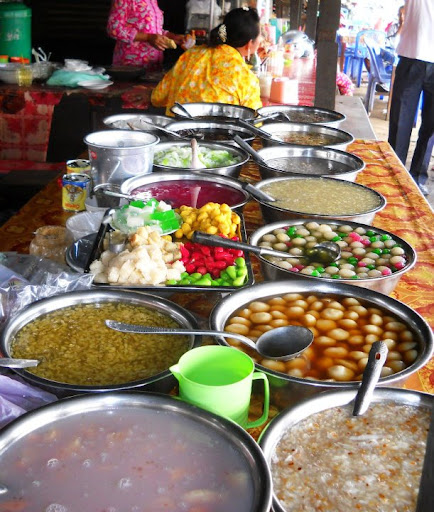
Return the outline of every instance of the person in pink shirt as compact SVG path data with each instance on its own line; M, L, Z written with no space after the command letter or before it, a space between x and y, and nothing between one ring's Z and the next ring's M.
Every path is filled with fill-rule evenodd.
M170 48L176 48L176 44L182 44L184 40L184 35L174 34L163 29L163 11L159 8L157 0L113 0L108 18L107 29L108 35L116 41L113 57L113 65L124 65L141 66L148 71L162 69L163 59L163 50Z

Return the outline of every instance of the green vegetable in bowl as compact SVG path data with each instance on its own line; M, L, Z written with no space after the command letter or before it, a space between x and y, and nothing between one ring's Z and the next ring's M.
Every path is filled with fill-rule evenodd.
M192 168L192 150L190 146L182 147L176 147L176 146L166 150L156 151L154 155L154 164L170 167L185 168ZM241 157L233 154L226 150L215 150L199 146L198 157L206 168L226 167L227 166L233 165L241 161Z

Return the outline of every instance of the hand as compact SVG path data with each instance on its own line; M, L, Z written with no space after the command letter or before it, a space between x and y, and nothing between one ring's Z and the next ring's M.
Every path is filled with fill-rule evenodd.
M177 45L182 46L182 45L185 41L186 36L181 34L168 33L167 36L174 40Z
M165 36L158 34L147 34L147 42L153 46L155 48L161 51L165 51L164 50L169 48L173 48L173 40Z

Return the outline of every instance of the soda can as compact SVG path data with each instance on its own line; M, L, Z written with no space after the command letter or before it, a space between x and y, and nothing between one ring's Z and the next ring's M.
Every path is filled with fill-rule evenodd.
M90 160L82 159L73 159L75 160L70 160L66 161L66 172L69 173L83 173L90 174L91 170L91 164Z
M90 192L91 180L87 174L75 173L68 173L62 176L62 206L65 211L81 211L85 210L85 202Z

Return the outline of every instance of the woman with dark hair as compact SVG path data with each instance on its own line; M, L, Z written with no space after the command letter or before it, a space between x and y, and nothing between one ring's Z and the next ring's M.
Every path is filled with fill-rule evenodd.
M208 44L192 48L184 53L179 59L175 65L164 77L153 92L151 99L153 105L157 107L166 106L166 114L171 115L170 109L176 101L181 103L194 102L218 102L245 106L255 109L261 107L259 80L251 71L245 60L256 52L260 42L260 26L259 17L255 9L244 7L231 10L225 17L222 23L211 31Z

